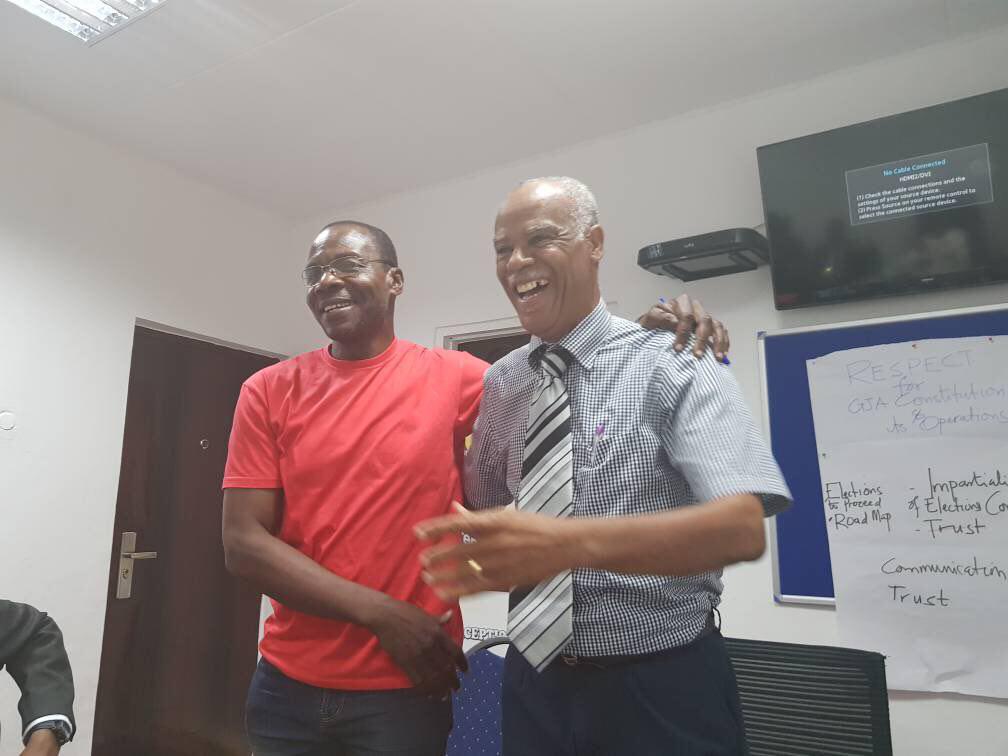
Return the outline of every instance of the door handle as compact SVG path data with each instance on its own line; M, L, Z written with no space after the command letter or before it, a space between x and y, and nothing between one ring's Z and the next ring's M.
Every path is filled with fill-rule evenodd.
M129 530L122 533L116 599L129 599L132 594L133 562L137 560L152 560L157 558L158 553L154 551L139 552L135 550L137 533Z

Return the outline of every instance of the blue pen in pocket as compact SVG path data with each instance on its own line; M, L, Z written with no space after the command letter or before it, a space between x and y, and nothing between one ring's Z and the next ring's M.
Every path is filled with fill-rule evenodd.
M597 451L599 444L605 433L605 424L604 421L598 423L593 434L590 450L589 466L594 467L596 463Z

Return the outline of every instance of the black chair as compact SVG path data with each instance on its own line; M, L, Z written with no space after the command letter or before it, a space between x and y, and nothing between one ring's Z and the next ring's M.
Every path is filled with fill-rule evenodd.
M726 644L738 681L750 756L891 756L892 750L884 658L881 654L855 649L726 638Z

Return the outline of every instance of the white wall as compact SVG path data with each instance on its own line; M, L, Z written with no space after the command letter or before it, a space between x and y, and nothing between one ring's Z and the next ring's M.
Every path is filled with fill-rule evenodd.
M251 346L286 353L316 327L305 307L298 274L303 252L289 248L288 226L159 166L130 156L0 101L0 409L15 412L20 422L14 432L0 436L0 596L31 603L50 611L63 628L77 683L79 734L70 753L89 754L100 653L134 319L140 317ZM0 754L15 754L20 725L15 714L16 690L5 673L0 676Z
M306 243L324 222L339 217L358 218L384 227L397 243L408 283L398 316L400 336L430 345L437 329L461 323L511 318L511 308L494 279L490 240L494 209L515 182L535 175L568 174L582 179L596 190L608 236L602 291L625 314L638 314L661 294L674 294L685 288L730 325L733 336L733 367L751 407L760 408L755 333L760 330L1003 302L1008 298L1008 285L782 313L774 311L767 269L688 285L642 272L635 264L636 249L648 243L733 226L755 226L763 221L754 149L759 145L1008 86L1008 32L996 34L929 49L575 147L475 176L355 208L344 208L304 224L296 234ZM900 694L892 694L891 718L897 754L1008 754L1007 704L966 697ZM838 642L834 612L827 609L774 606L770 598L771 574L768 558L729 570L726 577L725 628L730 635L832 645ZM505 117L522 118L520 107L505 110ZM670 76L695 74L671 71Z
M636 314L661 294L677 293L683 285L641 272L632 261L644 243L725 227L758 224L762 219L754 150L761 144L1008 85L1008 32L939 47L612 137L432 188L308 221L293 228L160 166L84 137L0 100L0 409L18 413L18 429L0 438L0 595L49 608L64 629L77 680L80 733L71 753L89 753L133 326L136 316L255 347L291 353L319 345L317 328L304 307L296 272L308 244L321 223L339 216L359 217L385 227L399 244L408 286L399 314L400 336L431 344L439 327L512 317L510 307L493 278L489 240L494 208L514 182L532 175L568 172L596 188L609 237L603 289L624 314ZM1005 301L1008 286L786 313L772 310L768 273L761 271L694 284L688 288L730 325L734 334L733 367L752 407L759 406L754 332L766 329ZM891 712L897 753L1007 753L1006 705L969 698L895 695ZM725 604L726 631L734 635L818 643L836 643L835 619L829 610L772 606L768 562L730 569ZM0 753L11 752L18 730L13 685L0 674Z

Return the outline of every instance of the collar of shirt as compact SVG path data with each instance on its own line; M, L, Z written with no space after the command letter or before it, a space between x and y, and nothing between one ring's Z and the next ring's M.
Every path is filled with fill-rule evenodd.
M546 342L534 335L530 340L529 362L534 366L533 356L544 343L547 347L560 346L566 349L584 369L590 371L597 353L605 343L610 330L612 318L602 298L589 314L569 333L555 345Z

